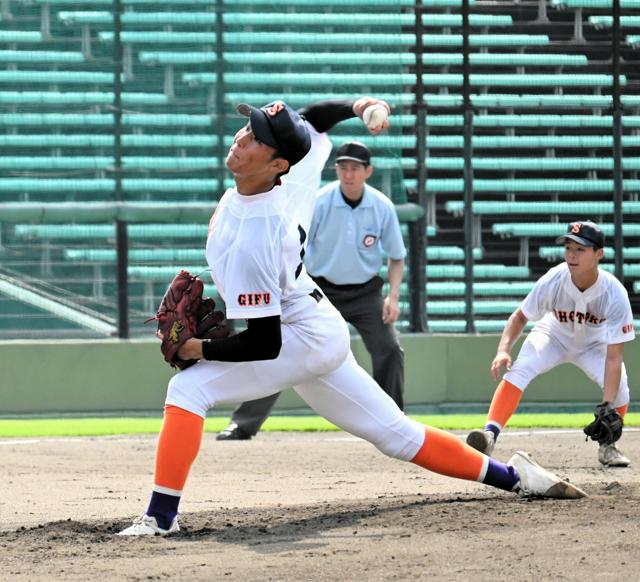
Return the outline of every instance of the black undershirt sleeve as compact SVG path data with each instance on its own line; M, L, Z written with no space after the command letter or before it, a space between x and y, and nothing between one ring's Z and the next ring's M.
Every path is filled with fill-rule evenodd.
M339 122L352 118L356 116L353 111L354 100L326 100L314 103L299 110L299 112L318 132L322 133L326 132Z
M270 360L277 358L280 352L282 344L280 315L268 317L249 319L247 329L235 335L219 340L203 340L202 349L204 359L231 362Z

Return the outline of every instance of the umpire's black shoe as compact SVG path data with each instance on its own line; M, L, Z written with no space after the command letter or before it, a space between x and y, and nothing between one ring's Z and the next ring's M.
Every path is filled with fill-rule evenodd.
M248 433L241 428L235 423L231 423L230 425L217 435L216 440L220 441L229 440L250 440L252 437L252 435Z

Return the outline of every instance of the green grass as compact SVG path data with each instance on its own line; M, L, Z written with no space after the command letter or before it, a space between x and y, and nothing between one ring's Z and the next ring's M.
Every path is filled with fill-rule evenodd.
M59 437L126 435L158 433L162 421L161 417L78 418L67 418L5 419L0 419L0 438ZM593 413L572 414L562 413L524 413L514 415L508 426L513 429L538 428L553 428L576 429L581 428L593 419ZM263 431L291 431L300 432L333 431L338 430L335 426L322 418L315 416L273 416L264 424ZM485 414L459 414L457 415L411 415L415 420L436 427L449 430L468 430L484 426ZM228 424L228 417L215 417L207 420L205 426L206 432L219 432ZM625 426L640 426L640 413L629 413L625 420Z

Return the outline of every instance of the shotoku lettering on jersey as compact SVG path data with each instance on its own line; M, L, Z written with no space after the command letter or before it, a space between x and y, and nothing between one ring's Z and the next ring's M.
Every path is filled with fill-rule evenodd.
M561 323L574 322L580 324L588 324L599 325L606 321L606 318L595 315L588 312L584 313L579 311L570 310L570 311L558 309L554 308L553 312L557 320Z

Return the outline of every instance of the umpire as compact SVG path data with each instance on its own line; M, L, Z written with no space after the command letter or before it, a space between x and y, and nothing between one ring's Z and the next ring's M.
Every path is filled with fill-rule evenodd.
M368 185L365 181L372 175L371 152L364 144L355 141L342 144L336 155L336 172L338 180L322 188L318 193L312 219L304 261L307 270L327 297L347 321L357 329L372 359L373 377L386 393L403 409L404 373L404 354L393 325L400 315L399 297L406 253L398 220L393 204L384 194ZM249 440L256 434L270 413L278 397L279 393L264 398L243 403L233 413L230 425L217 436L217 440ZM383 279L377 275L383 263L383 251L388 257L389 294L382 296Z

